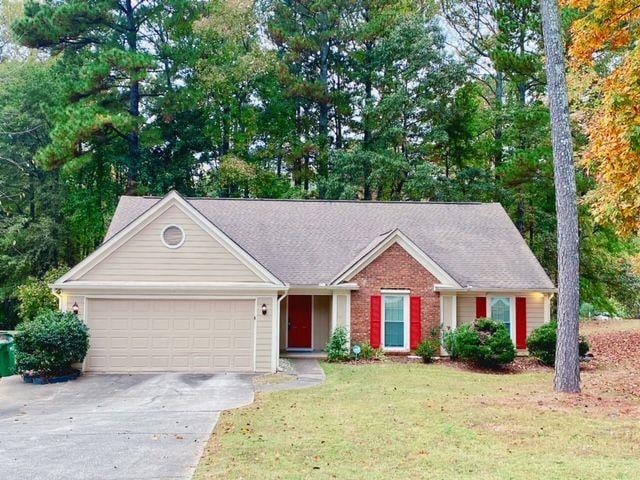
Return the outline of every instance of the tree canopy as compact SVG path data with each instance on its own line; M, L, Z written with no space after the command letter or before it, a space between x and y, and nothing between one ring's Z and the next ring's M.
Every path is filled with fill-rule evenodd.
M43 275L53 267L77 263L100 243L120 195L161 195L173 188L188 196L501 202L551 278L556 280L556 216L545 62L537 0L362 0L357 2L312 0L14 0L1 3L0 23L0 277L1 325L15 324L17 287ZM577 178L580 204L581 296L599 310L623 314L638 313L640 293L635 264L640 207L636 101L640 96L634 77L638 57L637 11L629 2L566 0L564 15L570 46L573 135L579 152Z

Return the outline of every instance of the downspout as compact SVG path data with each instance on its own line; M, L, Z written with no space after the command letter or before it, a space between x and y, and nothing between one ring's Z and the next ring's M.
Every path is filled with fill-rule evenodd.
M287 290L285 293L277 299L277 326L278 324L277 333L277 341L278 349L277 347L276 368L276 372L278 369L280 357L280 342L281 334L280 336L281 320L281 304L282 300L288 296Z
M58 310L62 311L63 310L62 306L63 307L61 291L59 288L55 288L53 285L49 285L50 288L52 293L58 300Z

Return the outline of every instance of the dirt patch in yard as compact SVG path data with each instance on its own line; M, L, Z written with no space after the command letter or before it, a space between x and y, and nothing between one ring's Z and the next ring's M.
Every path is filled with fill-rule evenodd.
M636 400L640 399L640 321L636 320L623 321L589 322L582 330L589 342L593 356L593 374L585 378L585 390L592 389L603 394L617 393Z
M542 395L534 395L532 399L540 409L547 410L580 409L585 415L604 416L613 418L622 417L640 418L640 320L609 320L598 322L593 321L581 324L581 334L586 337L590 345L590 352L593 356L591 362L582 365L581 374L583 386L582 393L577 395L560 395L553 393Z
M604 322L587 322L581 325L581 334L587 337L590 344L592 357L591 361L581 363L582 394L568 395L558 394L548 389L527 392L524 396L519 391L503 398L504 406L513 402L529 404L533 409L542 412L562 412L579 410L586 416L615 418L619 417L640 418L640 320L611 320ZM498 370L484 369L467 363L442 359L437 362L459 370L490 375L539 374L553 374L553 368L545 366L532 357L517 357L514 362Z

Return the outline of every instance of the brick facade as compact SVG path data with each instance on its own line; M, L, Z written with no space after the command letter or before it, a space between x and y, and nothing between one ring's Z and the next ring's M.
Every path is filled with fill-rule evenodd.
M440 303L439 294L433 290L434 284L439 283L437 279L397 243L392 245L372 262L349 281L358 284L359 290L351 292L351 337L353 343L370 342L370 295L381 295L381 289L409 289L411 296L422 296L422 339L426 338L430 335L431 330L440 326Z

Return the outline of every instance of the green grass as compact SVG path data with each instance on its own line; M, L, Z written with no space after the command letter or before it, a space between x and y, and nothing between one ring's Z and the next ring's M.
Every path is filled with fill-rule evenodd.
M254 405L224 414L198 466L195 479L330 479L420 479L521 479L552 478L595 479L636 478L640 467L640 430L637 419L608 410L594 410L591 405L573 405L564 398L551 394L552 372L499 375L469 372L441 365L384 364L358 366L324 364L328 382L315 388L258 395Z

